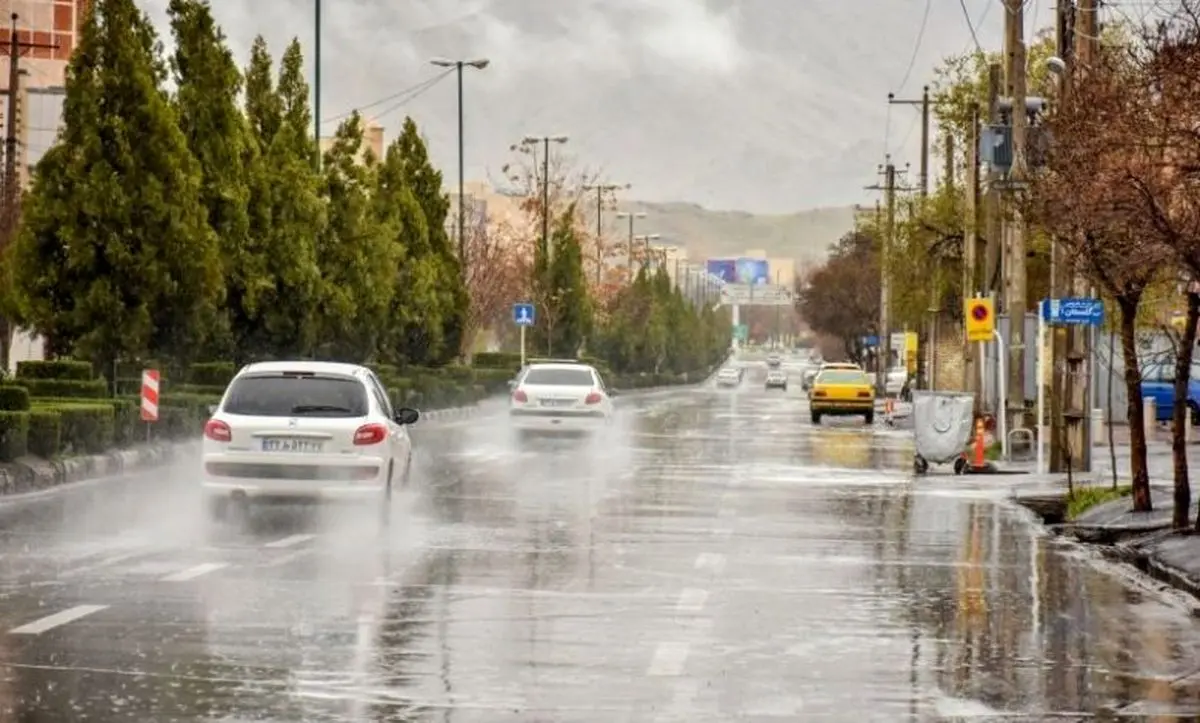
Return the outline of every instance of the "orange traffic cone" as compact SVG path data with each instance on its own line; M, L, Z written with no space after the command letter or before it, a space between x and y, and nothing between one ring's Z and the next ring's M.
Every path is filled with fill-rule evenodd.
M982 418L977 418L975 425L974 456L973 466L977 468L982 468L986 465L985 454L985 430Z

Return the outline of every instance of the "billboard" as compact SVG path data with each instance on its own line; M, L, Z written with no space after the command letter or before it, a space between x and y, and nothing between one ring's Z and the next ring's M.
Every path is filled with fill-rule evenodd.
M738 284L765 285L771 283L768 260L743 257L722 259L710 259L705 263L708 273L717 276L727 283Z

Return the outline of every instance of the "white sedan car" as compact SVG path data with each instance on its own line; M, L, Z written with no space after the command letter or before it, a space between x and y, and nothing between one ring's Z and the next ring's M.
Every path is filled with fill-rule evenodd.
M607 427L612 421L613 407L611 399L614 391L606 388L599 373L590 365L567 362L531 363L517 378L511 395L509 417L512 428L520 434L559 433L573 434L587 433Z
M232 502L361 499L376 501L387 511L394 487L407 485L413 449L407 427L417 421L420 412L410 408L393 409L383 385L369 368L351 364L300 361L256 363L245 367L234 377L204 428L202 488L215 518L224 519Z
M720 370L716 377L716 382L719 387L736 387L742 382L742 373L739 368L729 367L725 367Z

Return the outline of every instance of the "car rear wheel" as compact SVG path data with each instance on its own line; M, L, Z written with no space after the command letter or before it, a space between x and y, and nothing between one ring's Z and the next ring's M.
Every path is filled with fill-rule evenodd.
M811 412L811 420L812 424L817 425L821 424L821 414L817 412Z
M874 420L874 412L872 411L864 414L865 424L868 425L872 425Z

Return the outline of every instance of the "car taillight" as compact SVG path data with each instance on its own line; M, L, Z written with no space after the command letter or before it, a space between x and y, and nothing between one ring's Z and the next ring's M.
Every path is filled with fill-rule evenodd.
M373 424L362 425L356 430L353 441L355 445L370 445L377 444L384 441L388 437L387 429L381 424Z
M860 391L857 396L860 398L869 398L872 396L871 392L864 391Z
M527 394L522 390L518 389L513 393L512 398L514 402L524 403L528 401Z
M230 442L232 437L231 430L228 424L222 421L214 419L211 419L206 422L204 430L204 436L208 439L218 442Z
M824 397L826 396L826 392L817 390L819 391L814 391L813 395L816 397Z
M599 404L603 400L603 396L597 391L592 391L594 392L589 393L585 399L585 404L590 405Z

